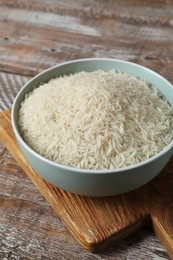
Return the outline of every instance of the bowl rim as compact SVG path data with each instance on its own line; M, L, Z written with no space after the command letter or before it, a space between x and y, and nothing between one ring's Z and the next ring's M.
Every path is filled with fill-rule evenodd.
M35 151L25 142L17 128L17 123L14 116L16 112L15 113L16 106L18 102L18 99L26 87L38 77L56 68L66 65L74 63L92 61L108 61L127 64L135 66L147 71L157 77L160 78L173 89L173 85L165 78L158 73L146 67L136 63L124 60L119 59L105 58L86 58L82 59L77 59L64 62L58 64L48 68L39 73L33 77L25 84L24 85L17 94L15 98L12 106L11 117L12 127L16 137L24 147L27 150L33 155L42 161L56 167L66 170L74 172L79 172L85 174L109 174L113 173L117 174L122 172L132 170L145 165L156 160L166 153L172 149L173 149L173 140L160 151L160 152L146 160L132 165L119 168L110 169L98 170L86 169L69 166L64 165L50 160L41 155Z

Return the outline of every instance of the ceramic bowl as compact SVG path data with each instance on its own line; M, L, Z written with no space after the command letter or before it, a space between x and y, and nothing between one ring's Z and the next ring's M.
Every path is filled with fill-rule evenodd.
M99 69L106 71L113 69L143 78L159 89L171 105L173 106L173 87L165 78L153 71L137 64L121 60L107 59L101 59L96 58L92 59L83 59L66 62L50 68L42 72L30 80L20 91L15 99L12 109L12 126L19 145L25 157L36 172L49 182L62 189L73 193L91 196L108 196L120 194L128 192L138 188L150 181L163 169L173 154L173 141L168 145L159 153L151 158L135 165L118 169L108 170L93 170L79 169L62 165L51 161L43 157L31 149L24 141L20 133L18 123L18 115L20 104L24 99L26 93L30 92L34 87L38 87L42 83L48 82L52 78L54 78L60 75L69 74L81 71L86 71L91 72Z

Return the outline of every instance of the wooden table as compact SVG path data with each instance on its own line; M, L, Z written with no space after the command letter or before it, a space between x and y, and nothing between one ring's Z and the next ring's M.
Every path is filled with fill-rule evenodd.
M173 1L161 0L157 1L145 0L118 1L109 0L105 1L92 0L88 1L82 0L75 1L71 0L58 1L54 0L0 0L0 110L10 107L17 92L28 79L44 69L61 62L73 59L89 57L108 57L129 60L143 65L155 70L173 83ZM171 259L155 235L151 230L143 230L132 237L124 240L112 248L98 255L94 255L84 250L76 241L59 218L53 211L4 146L0 142L0 259L104 259Z

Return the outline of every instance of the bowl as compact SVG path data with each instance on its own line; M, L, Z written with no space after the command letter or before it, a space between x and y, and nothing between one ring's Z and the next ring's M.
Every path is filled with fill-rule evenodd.
M158 175L168 162L173 154L173 141L168 145L158 154L144 161L134 165L122 168L110 170L89 170L70 167L50 161L37 153L26 144L21 135L18 124L18 115L21 103L24 99L26 93L30 92L34 87L38 87L42 83L46 83L52 78L66 74L66 75L81 71L91 72L99 69L106 71L113 69L139 77L143 78L160 90L168 102L173 106L173 86L165 78L153 71L140 65L122 60L91 58L93 59L84 59L71 61L54 66L42 72L30 80L20 91L16 97L13 104L11 118L12 116L12 125L17 141L24 156L36 172L46 180L52 184L66 191L82 195L93 196L109 196L121 194L137 189L150 181L157 175Z

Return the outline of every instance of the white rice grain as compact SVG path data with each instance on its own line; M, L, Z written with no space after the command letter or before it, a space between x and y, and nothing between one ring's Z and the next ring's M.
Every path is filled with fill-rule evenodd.
M119 168L135 164L145 160L153 156L162 150L165 146L169 144L173 138L173 108L161 96L159 91L143 80L127 74L113 71L108 72L100 71L93 72L81 72L71 75L53 79L35 89L27 95L21 105L19 113L19 123L22 135L27 144L33 149L41 155L52 161L69 166L87 169L106 169Z

